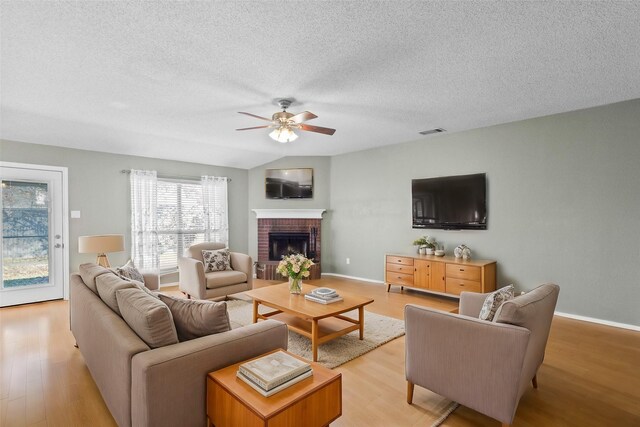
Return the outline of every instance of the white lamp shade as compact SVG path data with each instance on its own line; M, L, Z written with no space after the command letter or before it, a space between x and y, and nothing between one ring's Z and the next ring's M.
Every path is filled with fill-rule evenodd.
M269 136L273 139L281 143L292 142L299 137L293 132L293 130L286 126L281 126L270 133Z
M124 251L124 235L113 234L111 235L80 236L78 239L78 253L94 253L99 254Z

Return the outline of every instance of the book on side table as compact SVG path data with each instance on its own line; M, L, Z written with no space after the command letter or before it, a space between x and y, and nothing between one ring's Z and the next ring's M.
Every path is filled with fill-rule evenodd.
M310 364L302 361L289 355L283 351L278 351L260 358L241 364L238 369L237 376L238 377L263 395L267 397L280 391L306 378L310 377L313 373Z

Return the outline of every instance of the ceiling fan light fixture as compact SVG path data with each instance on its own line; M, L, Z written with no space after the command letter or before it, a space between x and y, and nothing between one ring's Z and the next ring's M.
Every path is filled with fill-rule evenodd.
M268 135L277 142L284 143L291 142L297 139L298 137L289 126L282 126L277 128Z

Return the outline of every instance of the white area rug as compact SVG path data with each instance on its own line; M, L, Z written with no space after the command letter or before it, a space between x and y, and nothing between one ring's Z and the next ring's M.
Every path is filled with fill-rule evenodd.
M360 340L358 330L318 346L318 362L329 368L333 368L356 358L388 342L405 334L404 321L381 315L374 314L365 310L364 340ZM246 325L252 323L252 304L238 300L227 300L228 310L233 328ZM288 351L309 360L312 358L311 340L289 330ZM357 319L357 311L344 314ZM260 312L266 312L272 311L268 308L260 306Z

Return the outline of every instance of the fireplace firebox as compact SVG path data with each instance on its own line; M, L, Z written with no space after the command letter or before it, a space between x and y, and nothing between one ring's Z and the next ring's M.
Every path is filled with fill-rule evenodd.
M302 254L306 257L313 258L310 248L310 233L290 232L269 232L269 260L274 261L278 261L282 259L282 257L293 253L298 253Z

